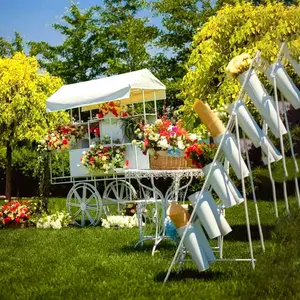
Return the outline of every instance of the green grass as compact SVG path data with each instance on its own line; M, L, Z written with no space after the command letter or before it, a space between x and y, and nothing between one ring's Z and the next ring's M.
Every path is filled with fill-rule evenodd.
M253 201L248 204L253 234L254 255L258 258L256 270L252 270L249 262L215 262L207 272L199 273L192 263L185 263L183 272L176 275L175 268L171 275L170 281L164 284L162 282L176 249L170 242L164 241L159 245L157 253L152 258L151 253L153 242L146 243L144 248L132 248L138 239L138 229L103 229L99 227L81 228L68 228L60 230L46 230L31 228L19 230L0 229L1 246L0 251L0 267L1 271L0 290L0 299L197 299L300 299L300 249L299 217L285 217L284 203L279 200L280 223L275 218L273 212L273 203L269 201L258 201L266 243L266 253L262 254L258 236ZM225 258L249 258L249 253L244 215L244 204L226 210L226 217L233 229L232 233L225 239L224 252ZM64 208L64 200L52 199L49 206L51 211ZM294 199L290 199L293 210L293 215L297 216L298 211Z

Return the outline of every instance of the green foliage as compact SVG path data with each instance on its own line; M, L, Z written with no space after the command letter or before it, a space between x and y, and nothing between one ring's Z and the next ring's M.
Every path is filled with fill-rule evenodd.
M161 17L161 22L162 28L159 35L157 44L159 53L153 58L152 69L161 81L162 80L167 87L167 94L168 104L178 107L183 104L182 97L178 97L180 90L180 86L182 79L186 72L185 65L191 52L190 46L192 39L198 28L202 26L210 16L214 14L215 10L212 6L210 1L186 0L161 0L151 2L152 10L155 16Z
M38 141L47 131L51 122L58 122L65 114L48 114L46 117L46 99L51 95L62 85L62 81L58 78L52 77L48 74L39 72L39 66L36 59L32 57L26 57L24 54L18 53L11 58L6 58L0 59L0 103L1 107L0 122L0 143L9 143L13 146L25 141Z
M197 98L207 102L212 108L222 112L226 109L226 104L236 100L240 87L239 83L226 77L225 69L230 60L241 53L246 52L253 56L257 50L261 50L262 57L269 62L273 62L276 58L279 48L275 40L289 41L290 48L293 49L294 56L299 56L300 49L299 44L300 14L300 7L295 5L287 6L281 3L275 2L269 2L265 5L260 5L256 6L248 2L234 5L226 5L218 11L216 16L211 17L207 23L195 34L192 45L193 49L187 65L188 71L183 80L181 96L186 99L182 110L184 120L189 129L199 125L198 115L190 109ZM295 74L292 74L292 78L297 82Z
M144 6L144 1L136 0L129 1L105 1L103 6L92 6L85 10L81 10L77 4L71 3L70 7L67 12L62 18L62 22L53 24L53 28L65 37L64 42L60 45L56 46L52 46L44 42L30 42L31 48L31 53L35 55L39 54L43 57L40 60L41 66L47 69L51 74L59 76L67 83L71 83L89 80L105 75L118 74L147 67L150 59L150 55L147 49L149 45L157 35L157 28L147 25L148 19L137 17L137 15Z

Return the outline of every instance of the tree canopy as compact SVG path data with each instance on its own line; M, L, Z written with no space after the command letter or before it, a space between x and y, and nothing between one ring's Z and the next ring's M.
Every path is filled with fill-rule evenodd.
M56 91L62 84L62 79L51 76L47 73L40 71L38 61L33 57L28 57L22 53L18 52L11 57L0 58L0 104L1 108L0 121L0 143L6 147L6 170L7 196L10 197L11 187L11 175L12 153L13 148L17 147L27 142L38 141L47 131L55 123L65 120L66 115L64 113L46 114L46 99Z
M234 5L226 5L218 11L216 16L211 17L207 23L196 33L193 39L193 49L187 65L187 73L183 79L182 90L182 97L186 100L182 109L185 122L188 128L193 128L199 125L199 120L196 114L192 111L191 106L197 98L209 103L211 107L221 112L225 110L225 105L235 100L238 94L240 87L239 83L235 80L231 80L226 76L225 69L229 61L234 57L244 52L254 55L260 49L263 58L270 63L276 59L279 47L276 41L289 41L289 45L295 55L299 57L300 50L299 43L300 17L300 7L295 5L287 6L279 2L256 6L250 3L242 3ZM294 81L299 82L292 70L290 70ZM205 127L199 126L198 129L202 133Z

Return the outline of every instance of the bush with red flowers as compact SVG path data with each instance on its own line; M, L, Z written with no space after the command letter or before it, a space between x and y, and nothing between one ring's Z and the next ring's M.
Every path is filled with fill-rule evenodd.
M6 203L2 206L0 206L0 221L3 225L7 225L14 222L17 223L24 223L30 219L32 212L31 203L28 201L23 200L25 201L20 202L18 201L13 201Z
M202 168L213 161L217 148L218 147L214 144L207 144L203 142L199 143L195 143L187 148L185 151L185 158L187 159L191 159L193 164L194 165L198 168Z

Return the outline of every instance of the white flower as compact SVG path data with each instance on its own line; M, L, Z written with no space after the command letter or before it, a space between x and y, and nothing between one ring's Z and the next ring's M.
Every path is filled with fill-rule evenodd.
M143 135L142 133L139 133L138 136L139 139L142 139Z
M192 141L199 139L198 138L196 134L190 134L190 136L189 136Z
M95 146L93 143L91 146L90 144L90 147L91 149L96 147Z
M185 149L185 145L184 144L180 139L177 143L178 147L180 150L184 150Z
M162 125L163 123L164 122L160 119L157 119L155 122L156 125Z
M51 221L51 227L54 229L61 229L62 227L61 223L59 219L55 220L57 221Z
M85 154L88 152L84 151L82 153L83 155L87 155Z
M167 140L164 138L160 140L160 142L159 140L157 144L158 146L159 147L163 149L168 149L169 145Z
M137 144L137 141L136 140L132 140L132 144L135 145Z

